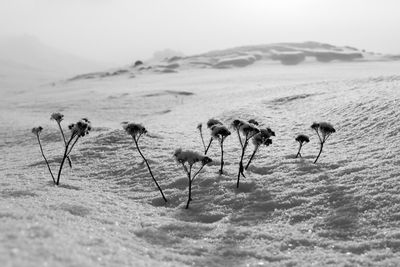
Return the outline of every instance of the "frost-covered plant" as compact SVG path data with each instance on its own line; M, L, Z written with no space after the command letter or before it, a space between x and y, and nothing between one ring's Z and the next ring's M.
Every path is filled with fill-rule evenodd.
M192 184L194 180L200 172L204 167L204 166L213 161L209 158L210 157L204 156L196 152L188 150L187 151L183 151L179 147L174 153L175 160L180 164L181 164L188 177L188 185L189 183L188 190L188 200L186 205L186 209L190 208L189 207L190 201L192 201ZM193 165L197 163L200 163L201 165L199 169L192 175Z
M245 153L246 149L250 139L254 137L258 132L259 134L259 130L256 126L256 122L258 124L255 120L252 120L252 123L241 120L237 119L233 121L231 125L233 129L237 132L238 137L241 148L241 157L239 163L239 167L237 179L237 188L239 188L240 178L242 175L245 179L245 176L243 172L244 170L243 164L243 160Z
M53 174L47 159L44 154L40 139L39 135L43 129L41 126L37 126L39 127L35 127L32 129L32 133L36 135L41 152L42 155L44 159L50 173L52 178L53 182L56 183L56 181Z
M296 158L298 157L302 157L301 152L302 146L310 141L308 136L303 134L299 134L295 139L299 144L298 154L297 152L296 157Z
M219 174L223 175L224 157L223 159L224 154L223 145L225 138L229 136L231 133L226 126L220 124L216 124L212 126L211 127L211 135L213 139L215 139L219 140L221 151L221 163L220 167Z
M245 168L245 170L247 170L252 160L260 147L261 146L263 145L268 146L272 144L272 140L270 138L273 136L275 136L275 132L273 131L269 128L264 128L266 129L260 129L259 133L258 133L252 138L252 142L254 146L254 150Z
M205 144L203 135L202 130L202 123L198 124L197 129L199 130L201 139L202 139L202 143L204 148L204 152L205 156L207 154L209 149L211 146L213 139L212 135L210 138L210 140L207 146ZM207 128L211 130L211 128L215 125L222 125L222 122L218 121L220 120L213 119L209 119L207 123Z
M316 123L315 121L311 126L312 129L317 133L320 143L320 149L318 154L314 162L315 163L316 163L321 153L322 153L323 147L328 138L332 135L331 134L336 132L336 131L333 126L329 123L325 122Z
M63 119L64 115L58 112L54 113L52 113L50 118L51 120L55 120L58 126L61 133L63 139L64 145L65 146L67 145L67 141L66 140L65 135L61 126L61 122ZM69 156L67 156L67 158L70 168L72 168L72 162Z
M156 179L155 179L150 166L147 160L144 156L140 149L139 145L139 141L141 137L147 133L146 129L143 125L134 123L124 123L123 125L123 129L130 135L131 135L134 141L136 147L140 155L144 161L153 180L160 192L165 202L167 202L167 200L161 188Z
M64 153L62 158L56 180L52 172L49 164L44 154L40 140L40 134L43 129L41 126L33 128L32 131L36 136L38 141L43 158L44 158L54 183L54 184L59 185L60 180L63 167L66 159L70 158L70 154L73 148L81 137L83 137L88 134L91 129L91 125L90 121L86 118L81 119L77 123L68 125L71 132L70 138L66 141L67 140L61 128L60 123L63 119L63 115L59 113L53 113L50 118L56 121L60 127L59 127L63 136L64 144Z

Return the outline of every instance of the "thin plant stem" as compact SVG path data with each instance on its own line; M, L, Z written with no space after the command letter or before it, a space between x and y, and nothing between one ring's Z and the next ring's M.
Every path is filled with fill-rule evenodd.
M320 144L320 148L319 153L316 158L314 162L314 165L316 163L319 158L320 154L321 155L323 148L324 142L321 142Z
M67 142L63 131L61 125L59 121L57 121L58 126L62 136L64 143L65 147L67 144ZM70 168L72 168L72 162L69 156L67 156L67 158Z
M224 137L222 137L221 140L220 144L221 150L221 162L219 174L222 175L223 173L224 160L223 158L224 154L223 147Z
M301 143L299 143L299 147L298 152L295 158L301 157L300 158L302 157L300 152L303 144Z
M199 129L200 135L204 149L206 155L207 152L207 149L205 144L203 136L202 129L201 128Z
M242 149L241 158L239 164L239 168L237 182L237 188L239 188L240 176L242 175L245 179L245 175L243 173L244 168L243 165L243 160L245 152L247 145L247 137L246 140L244 144L243 145Z
M208 145L205 151L205 155L206 155L212 143L213 139L214 138L210 138L209 144Z
M69 155L71 152L73 148L79 139L79 136L77 136L75 140L72 144L70 148L68 154L67 152L67 157L69 157Z
M56 185L59 185L59 181L61 176L62 169L66 158L67 158L68 153L68 149L71 142L75 136L75 134L72 134L70 138L70 139L65 146L65 148L63 158L61 162L57 177Z
M247 170L256 153L258 150L258 146L256 146L247 164L245 168L245 170Z
M189 207L190 201L192 200L191 195L192 180L191 177L191 171L189 171L187 172L188 176L189 185L188 194L188 199L185 209L188 209Z
M192 180L193 181L204 167L206 165L202 165L197 172L193 175Z
M44 154L43 150L39 136L39 134L37 134L37 139L40 147L41 153L45 161L49 171L51 175L52 179L55 185L56 182L53 174L47 159Z
M137 141L135 137L133 137L136 147L139 153L143 159L147 166L149 172L152 178L159 190L165 202L167 202L167 201L166 197L165 197L163 192L157 181L154 177L149 164L147 160L142 153L140 149Z

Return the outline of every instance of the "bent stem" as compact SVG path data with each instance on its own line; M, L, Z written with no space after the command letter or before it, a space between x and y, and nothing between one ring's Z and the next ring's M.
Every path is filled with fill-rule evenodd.
M298 152L295 158L301 157L300 158L302 157L300 152L303 144L302 143L298 143L300 144L299 147Z
M55 185L56 183L56 182L53 174L50 167L47 159L44 154L41 143L39 136L39 134L37 134L37 139L40 147L41 153L45 161L49 171L51 175L52 179L54 183Z
M204 141L202 130L203 129L199 128L200 135L202 142L205 153L206 154L207 153L207 149Z
M140 149L136 138L134 137L133 137L136 147L139 153L143 159L147 166L149 172L152 178L159 190L165 202L167 202L167 200L162 190L157 181L154 177L149 164L147 160L142 153Z
M320 154L321 155L323 148L324 142L321 142L320 144L320 148L319 153L316 158L314 162L314 165L316 163L319 158Z
M255 155L258 150L258 145L254 150L245 168L245 170L247 170L251 162Z
M64 143L65 147L67 144L67 142L63 131L61 125L59 121L57 121L58 126L62 136ZM67 156L67 158L70 168L72 168L72 162L69 156Z
M208 145L206 149L205 150L205 155L207 155L207 153L212 143L213 139L214 138L210 138L209 144Z
M61 162L57 177L56 185L59 185L59 181L61 176L62 169L65 161L68 155L68 151L69 151L68 149L70 144L76 135L74 134L72 134L68 142L66 143L64 153L63 158ZM78 136L77 140L79 138Z

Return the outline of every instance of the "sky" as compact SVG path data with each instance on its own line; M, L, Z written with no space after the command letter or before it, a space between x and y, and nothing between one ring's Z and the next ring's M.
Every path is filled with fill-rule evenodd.
M200 0L196 1L192 0L0 0L0 36L33 35L48 45L86 58L100 61L127 64L138 59L148 59L156 51L168 48L180 51L187 55L244 45L286 42L318 41L338 45L347 45L376 52L400 54L400 1L396 0Z

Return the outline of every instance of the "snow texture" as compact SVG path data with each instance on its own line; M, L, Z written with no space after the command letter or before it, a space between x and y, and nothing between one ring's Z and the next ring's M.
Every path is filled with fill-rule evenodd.
M223 69L184 69L173 75L146 73L133 79L126 76L109 76L102 79L83 79L35 87L1 91L0 110L0 258L1 266L298 266L398 266L400 262L400 145L399 141L400 121L400 62L370 62L321 64L316 62L289 67L278 64L253 64L245 68ZM193 200L188 210L184 209L187 198L187 177L172 156L176 148L201 152L203 148L196 125L213 117L228 125L235 119L256 119L262 128L269 127L276 132L273 144L260 150L236 190L236 177L241 148L234 133L225 140L225 174L218 175L220 147L214 143L208 154L214 162L205 167L193 187ZM93 130L78 143L71 155L74 168L65 167L58 187L53 185L31 128L42 125L42 144L54 171L62 157L63 143L55 122L48 119L53 112L64 113L63 127L84 117L91 119ZM144 124L149 133L139 143L168 200L164 203L132 141L120 126L125 120ZM315 121L327 121L337 129L327 142L317 164L312 163L319 150L318 138L310 126ZM307 134L311 141L301 149L303 158L295 158L299 146L295 139L298 134ZM209 131L204 131L205 140L209 139ZM163 66L174 71L175 66ZM253 149L249 146L247 158Z

